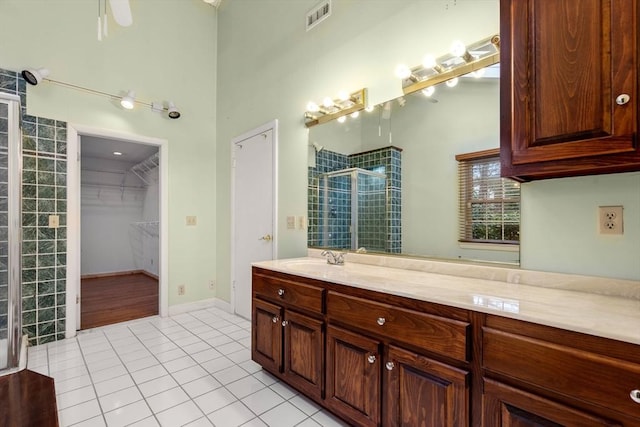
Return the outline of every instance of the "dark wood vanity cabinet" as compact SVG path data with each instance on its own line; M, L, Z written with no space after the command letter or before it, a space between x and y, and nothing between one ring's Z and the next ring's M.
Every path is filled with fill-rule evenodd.
M637 0L500 0L501 38L501 150L502 175L525 181L534 179L640 170L640 146L638 142L638 36L640 20Z
M640 426L640 405L630 396L636 391L640 395L640 346L518 320L275 272L253 267L253 292L252 358L267 370L354 426L504 427L575 426Z

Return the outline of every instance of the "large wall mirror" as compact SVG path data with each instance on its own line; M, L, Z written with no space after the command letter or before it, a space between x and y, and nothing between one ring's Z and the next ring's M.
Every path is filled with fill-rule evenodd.
M479 79L469 75L459 78L456 87L450 87L444 83L437 85L433 94L427 96L420 91L377 105L372 112L362 111L356 118L348 117L344 122L332 121L309 129L309 246L349 250L364 248L368 253L379 252L436 258L519 263L518 246L489 248L485 246L460 244L458 230L458 164L456 155L499 147L499 74L497 65L492 67ZM329 230L326 226L329 220L334 226Z

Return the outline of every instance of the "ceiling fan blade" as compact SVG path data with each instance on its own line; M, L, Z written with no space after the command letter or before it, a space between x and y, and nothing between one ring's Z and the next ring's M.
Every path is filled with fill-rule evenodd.
M118 25L125 27L132 25L132 16L130 7L129 0L109 0L109 2L113 18Z

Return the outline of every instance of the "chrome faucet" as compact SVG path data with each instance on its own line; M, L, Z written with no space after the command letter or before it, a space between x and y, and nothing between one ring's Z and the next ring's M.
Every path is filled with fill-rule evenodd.
M326 256L327 258L327 262L328 264L337 265L344 265L344 257L347 253L335 253L331 251L327 250L324 250L321 254L322 256Z

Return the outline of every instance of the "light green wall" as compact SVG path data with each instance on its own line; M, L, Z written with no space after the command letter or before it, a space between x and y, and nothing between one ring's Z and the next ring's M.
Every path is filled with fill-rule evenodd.
M117 103L106 98L56 86L46 82L28 89L28 110L30 114L67 121L72 124L113 130L168 140L169 164L169 301L170 305L213 297L213 292L208 289L208 280L215 278L216 264L215 232L216 218L215 132L216 112L215 92L216 72L216 10L199 0L135 0L131 2L133 25L128 28L119 27L110 19L109 36L101 42L97 41L97 2L73 0L3 0L0 4L0 67L15 70L31 67L47 67L52 71L49 78L117 95L134 88L139 99L149 102L172 99L181 110L183 116L178 120L170 120L141 106L132 111L123 111ZM190 228L185 227L185 215L198 215L198 226ZM178 284L185 284L187 291L184 297L177 297Z

